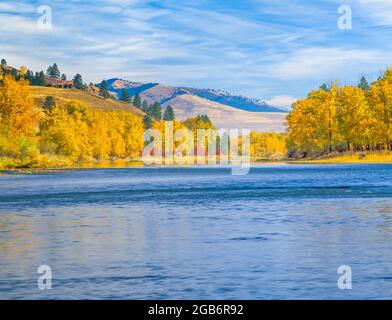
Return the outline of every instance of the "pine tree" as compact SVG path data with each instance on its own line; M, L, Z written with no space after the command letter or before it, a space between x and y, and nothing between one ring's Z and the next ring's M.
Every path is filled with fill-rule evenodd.
M27 70L26 74L25 75L25 79L29 81L31 85L32 84L33 84L34 79L34 75L32 71L31 70Z
M122 91L121 97L121 101L128 103L131 103L131 98L129 94L128 90L124 89Z
M142 105L141 98L139 94L140 93L137 93L134 98L133 101L134 106L140 109L141 109Z
M59 79L60 77L60 72L56 63L54 63L52 67L51 65L47 70L47 74L48 76L53 77Z
M47 84L46 76L45 75L43 71L42 71L37 74L36 75L37 79L36 80L36 85L39 86L46 86Z
M45 101L43 106L45 110L51 111L55 106L56 105L55 98L52 96L46 96Z
M153 125L153 120L151 115L150 114L146 114L143 119L145 129L148 130L146 129L151 129Z
M367 80L363 75L360 80L360 84L359 82L358 87L359 88L363 90L368 91L370 88L369 84Z
M7 63L5 59L3 59L5 58L1 59L1 65L3 66L7 66Z
M63 73L61 76L61 80L66 81L67 79L66 75Z
M150 112L149 111L149 105L147 100L144 100L142 104L142 111L146 113Z
M329 91L329 86L325 83L323 83L319 88L324 91Z
M161 106L159 102L156 102L152 105L151 110L151 114L156 121L158 121L162 120L162 113Z
M82 81L82 76L80 74L76 74L73 80L74 83L74 87L79 90L83 90L84 88L83 79Z
M108 83L104 80L103 79L99 86L100 90L101 96L106 99L111 97L110 93L109 92L109 88Z
M175 118L173 109L169 104L166 109L163 116L163 120L168 121L173 121Z

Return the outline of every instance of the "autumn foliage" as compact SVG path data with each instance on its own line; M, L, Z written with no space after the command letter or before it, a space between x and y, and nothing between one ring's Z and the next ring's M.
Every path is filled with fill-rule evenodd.
M0 167L35 166L43 166L50 165L50 160L72 161L81 160L100 160L120 158L132 158L140 155L144 145L142 138L144 129L142 119L129 112L117 111L105 111L91 110L81 102L74 101L47 109L43 111L39 111L35 104L30 92L28 81L22 79L17 81L12 75L5 75L0 81Z
M304 99L299 100L294 104L291 112L288 117L288 144L291 154L311 155L315 154L328 153L335 151L365 151L392 150L392 69L388 69L379 79L366 88L361 87L347 86L340 87L335 83L328 88L322 88L313 91Z
M1 130L3 133L7 131L16 137L33 134L36 127L39 116L38 110L34 104L33 98L31 96L28 81L21 79L20 81L16 81L12 75L6 75L1 79L2 83L0 87L0 120Z

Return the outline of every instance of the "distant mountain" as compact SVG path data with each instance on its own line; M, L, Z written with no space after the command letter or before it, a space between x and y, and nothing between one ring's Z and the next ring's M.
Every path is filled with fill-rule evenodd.
M224 91L207 89L200 89L184 87L173 87L157 83L145 83L128 81L116 78L108 80L109 90L120 98L123 90L127 90L129 94L133 96L139 93L142 100L147 100L150 104L158 101L164 106L172 105L178 119L183 119L201 114L207 114L213 121L217 127L226 128L247 128L258 131L271 131L282 132L286 130L284 124L287 111L269 105L262 101L239 95L234 95Z
M160 101L162 104L179 95L186 94L190 94L215 102L234 107L235 108L252 112L287 112L287 110L268 105L267 103L258 99L250 98L245 96L232 94L221 90L207 89L201 89L186 87L173 87L156 83L146 83L134 82L118 79L113 79L107 80L110 90L119 94L120 94L123 89L127 89L130 95L134 95L138 93L145 96L146 100L150 102Z
M195 95L206 99L212 101L231 106L235 108L247 111L254 112L287 112L284 110L276 107L270 106L266 103L257 99L251 98L246 97L241 95L234 95L230 93L223 91L219 90L205 89L183 88L185 90Z

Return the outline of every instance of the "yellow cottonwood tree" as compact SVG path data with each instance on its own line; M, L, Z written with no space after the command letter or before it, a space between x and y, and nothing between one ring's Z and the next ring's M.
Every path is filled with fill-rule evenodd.
M346 144L346 147L349 152L352 148L352 146L363 148L363 144L367 142L367 132L365 129L369 124L369 117L370 117L366 95L365 91L357 87L351 86L345 86L338 89L337 102L337 119L340 132Z
M374 135L380 145L383 145L386 149L391 150L392 148L392 78L392 67L385 72L384 76L372 84L369 94L369 105L372 116L376 121L374 128Z
M267 157L274 154L283 155L287 154L286 140L286 136L283 134L264 132L261 133L251 132L250 140L251 142L251 157Z
M293 151L309 154L322 151L325 143L322 134L323 129L321 125L321 120L322 116L320 110L311 98L307 98L296 101L293 105L291 113L287 116L288 130L288 144Z
M17 137L25 135L32 135L36 128L40 113L34 103L29 87L28 81L22 79L18 81L14 79L14 77L10 75L4 75L0 85L0 123L2 131L9 131L13 135Z

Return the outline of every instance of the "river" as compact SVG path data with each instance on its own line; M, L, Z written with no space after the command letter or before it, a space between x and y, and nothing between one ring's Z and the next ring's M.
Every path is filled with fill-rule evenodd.
M214 167L162 167L68 170L44 174L0 176L0 298L5 299L376 299L392 299L392 165L254 165L247 176L232 176L230 169ZM37 268L42 265L50 266L52 273L52 290L39 290ZM343 290L338 287L338 268L343 265L349 266L352 272L352 290Z

